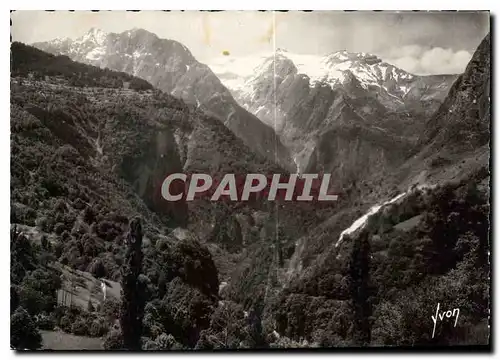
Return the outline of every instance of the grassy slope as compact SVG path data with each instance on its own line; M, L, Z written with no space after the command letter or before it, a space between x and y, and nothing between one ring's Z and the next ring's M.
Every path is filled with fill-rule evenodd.
M73 350L104 350L102 343L102 339L98 338L93 338L82 336L78 336L69 334L59 331L41 331L42 338L43 344L42 350L54 350L58 351Z

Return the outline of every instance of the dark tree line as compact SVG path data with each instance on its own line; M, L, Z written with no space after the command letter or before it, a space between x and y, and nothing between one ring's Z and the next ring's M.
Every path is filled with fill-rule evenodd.
M143 322L145 302L145 284L141 281L140 276L142 269L142 264L143 254L141 250L143 235L141 222L139 218L134 218L130 224L130 230L126 240L128 246L125 263L122 272L122 300L120 312L120 322L123 335L123 345L125 349L132 350L141 350L142 322Z
M349 266L349 273L350 277L349 288L354 319L353 326L353 339L354 343L360 346L365 346L370 343L371 329L370 318L372 314L371 297L372 288L370 282L370 259L371 253L368 233L364 233L355 239L354 245L351 254L351 260Z

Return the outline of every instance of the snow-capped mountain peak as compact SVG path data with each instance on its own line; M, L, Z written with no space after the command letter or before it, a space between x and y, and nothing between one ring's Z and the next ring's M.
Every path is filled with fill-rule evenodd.
M359 53L350 52L343 50L335 52L325 56L292 53L284 49L278 48L275 52L230 59L216 59L209 65L227 87L238 92L243 90L248 92L252 82L263 76L270 76L266 73L275 72L279 76L286 74L302 74L309 78L311 88L320 83L333 87L343 83L346 79L346 71L351 72L365 89L375 86L384 87L387 82L401 84L402 88L397 87L392 90L394 96L404 96L407 82L413 81L414 75L385 62L373 54L363 52Z
M92 27L88 32L87 32L82 36L74 41L77 42L82 43L89 42L89 41L94 43L98 45L103 45L108 35L109 34L100 29Z
M334 82L338 77L339 71L348 70L358 79L364 88L371 86L383 86L386 81L394 81L397 83L409 81L415 76L405 71L383 61L374 54L366 53L355 53L344 51L339 51L326 56L321 59L321 67L327 76L328 82ZM398 95L405 92L397 91Z
M275 51L239 57L232 56L215 59L208 65L243 107L254 114L280 134L293 138L294 131L303 126L319 125L320 119L304 120L320 113L329 118L327 122L338 117L353 119L357 117L362 120L350 107L351 105L367 116L381 116L387 112L404 111L409 108L425 111L424 107L416 105L429 100L429 110L445 95L452 78L428 77L413 75L387 62L373 54L364 52L358 53L341 50L322 56L307 54L299 54L280 49ZM309 113L303 112L309 107ZM321 111L312 111L322 107ZM296 121L290 120L296 116ZM296 107L297 102L302 105Z
M274 74L274 76L284 77L290 74L297 74L297 68L291 59L285 56L282 51L278 52L278 50L272 57L268 57L265 61L254 69L254 73L258 76L263 75L270 75Z
M356 61L367 64L371 65L376 64L382 62L376 55L368 53L362 52L361 53L349 52L342 50L343 51L338 51L324 57L323 61L327 64L336 64L347 61Z

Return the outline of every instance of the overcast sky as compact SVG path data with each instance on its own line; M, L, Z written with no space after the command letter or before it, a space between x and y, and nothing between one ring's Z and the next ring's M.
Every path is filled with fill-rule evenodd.
M408 71L419 74L446 73L457 73L462 72L479 43L489 30L489 12L349 12L329 11L272 13L251 11L199 12L194 11L180 12L161 12L145 11L139 12L111 11L91 12L79 11L73 12L17 11L11 14L12 21L11 34L13 40L28 43L50 40L59 37L77 38L94 26L108 32L121 32L136 27L156 33L159 37L177 40L187 46L199 61L208 62L226 50L233 56L241 56L264 51L272 51L274 42L277 46L296 53L325 55L338 50L373 53L390 62Z

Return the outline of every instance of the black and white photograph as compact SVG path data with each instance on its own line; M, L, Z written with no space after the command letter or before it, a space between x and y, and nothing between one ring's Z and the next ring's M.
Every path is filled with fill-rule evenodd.
M492 152L491 15L489 11L233 11L119 11L11 10L10 23L10 348L17 351L128 351L159 352L268 351L419 350L491 350L492 302L491 158Z

